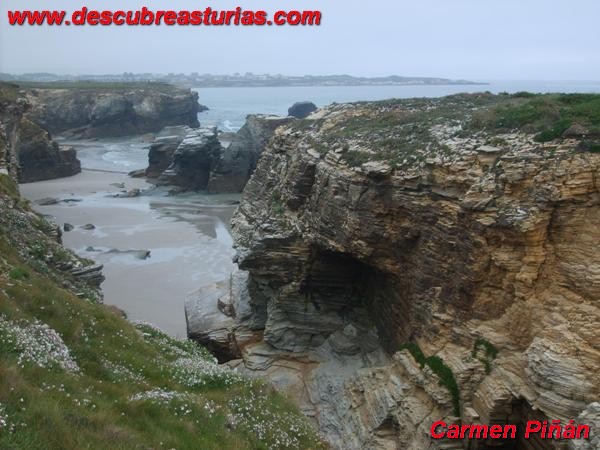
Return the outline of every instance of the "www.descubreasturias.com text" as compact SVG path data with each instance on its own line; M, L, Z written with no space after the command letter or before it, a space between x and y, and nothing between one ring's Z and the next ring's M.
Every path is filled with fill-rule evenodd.
M74 12L43 10L16 10L8 11L8 21L10 25L54 25L95 26L99 25L106 26L111 25L150 26L154 25L183 26L268 26L272 25L313 26L321 24L321 11L278 11L273 14L260 10L244 10L240 7L233 10L214 10L208 7L203 10L184 11L164 10L150 10L144 6L138 10L92 10L84 7Z

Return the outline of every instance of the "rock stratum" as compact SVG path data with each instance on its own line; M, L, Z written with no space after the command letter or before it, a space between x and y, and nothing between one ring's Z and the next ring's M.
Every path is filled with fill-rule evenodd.
M526 420L578 419L598 427L600 388L600 247L600 161L598 96L475 95L330 106L275 131L246 187L232 225L240 270L222 283L204 288L185 303L189 335L208 346L220 360L248 373L266 377L294 397L334 449L476 449L501 448L533 449L594 448L594 441L524 440L522 430ZM431 439L430 425L438 419L451 423L516 424L520 430L517 441Z
M182 191L206 191L210 193L237 193L241 192L255 169L260 155L277 128L294 120L290 117L285 117L262 115L249 115L244 126L227 141L221 140L216 128L178 129L157 138L151 144L148 157L149 163L145 176L157 179L158 184L174 186Z
M4 83L0 83L0 99L6 120L4 124L4 129L10 129L11 133L5 135L12 139L11 146L14 150L9 159L5 160L6 170L10 170L19 182L28 182L44 180L74 175L80 172L81 166L74 149L60 147L51 137L49 133L25 115L31 110L31 104L27 101L25 91L20 91L18 86ZM9 120L10 114L14 115L19 120Z
M199 127L197 113L207 108L198 104L198 94L190 90L159 83L51 83L27 84L27 98L32 106L28 114L32 120L51 133L64 133L76 138L88 138L117 137L158 131L168 125L187 125L191 127Z

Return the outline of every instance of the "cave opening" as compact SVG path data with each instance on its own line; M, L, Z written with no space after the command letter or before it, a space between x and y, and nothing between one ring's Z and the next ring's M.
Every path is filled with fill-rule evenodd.
M543 421L549 419L541 411L533 409L529 403L524 398L513 398L508 405L500 405L497 411L492 411L490 415L489 425L516 425L516 439L481 439L471 441L468 448L471 450L564 450L567 448L566 443L555 440L543 439L537 434L531 435L528 440L524 438L526 426L528 421Z
M386 273L347 254L323 249L314 249L311 265L300 285L300 293L306 296L317 310L324 313L333 312L341 316L345 323L351 323L364 328L376 328L380 343L388 352L393 353L410 335L410 306L406 298L406 288L396 276Z

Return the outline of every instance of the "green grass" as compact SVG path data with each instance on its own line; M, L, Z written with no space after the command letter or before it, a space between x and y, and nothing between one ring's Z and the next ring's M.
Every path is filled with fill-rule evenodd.
M9 197L14 200L17 200L19 197L18 185L11 179L11 177L5 174L0 174L0 195L5 195Z
M0 82L0 105L7 103L14 103L19 96L18 91L18 85L11 83L4 82Z
M561 137L565 130L576 123L588 128L590 134L600 134L600 94L530 94L520 93L513 95L493 108L480 111L474 115L471 125L473 129L502 130L520 130L536 134L535 139L540 142L546 142Z
M320 444L304 418L290 402L265 384L235 375L205 374L181 368L177 361L203 362L212 358L207 351L190 341L178 341L149 326L134 326L106 307L81 299L29 266L9 243L0 227L0 364L0 417L8 422L5 427L0 426L0 448L5 449L161 449L271 449L277 439L296 440L290 448L320 448ZM56 365L40 366L25 357L9 328L26 330L44 323L57 332L79 368L79 372L69 372ZM158 389L175 393L173 399L162 401L144 399L136 400L134 395Z
M353 168L369 161L385 161L394 169L418 169L424 167L427 158L451 159L453 151L440 136L440 130L454 128L453 136L464 138L485 138L488 144L503 147L509 146L509 141L498 134L518 131L533 134L536 141L545 142L560 138L569 127L576 124L585 127L589 133L589 142L578 147L580 151L598 152L600 145L600 94L534 94L522 92L514 94L494 95L490 93L460 94L439 98L394 99L376 102L359 102L347 110L352 113L335 115L330 124L327 119L305 119L292 124L293 129L303 134L306 143L323 155L332 149L350 148L341 152L341 160ZM325 122L331 125L322 130Z
M436 356L432 356L426 357L420 348L416 343L410 342L400 346L399 351L406 349L410 352L414 359L419 363L421 367L427 366L438 376L440 385L445 387L451 395L453 403L454 414L460 417L460 395L459 388L452 370L444 363L442 359Z
M29 271L21 267L13 267L9 272L9 277L13 280L23 280L29 278Z

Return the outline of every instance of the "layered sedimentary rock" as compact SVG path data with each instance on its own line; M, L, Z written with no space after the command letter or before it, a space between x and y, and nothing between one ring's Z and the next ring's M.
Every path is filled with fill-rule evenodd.
M288 123L294 119L284 117L263 115L248 115L244 125L236 134L229 145L224 147L212 171L208 186L209 192L241 192L255 169L260 155L274 132L280 126Z
M150 146L149 155L149 165L146 171L147 177L158 178L159 184L176 186L184 190L203 190L213 193L236 193L241 192L256 167L258 158L276 129L280 126L289 123L294 119L275 116L249 115L244 126L232 138L230 143L222 144L215 128L187 130L184 135L176 133L158 137Z
M6 149L11 148L11 152L1 156L4 160L4 171L20 182L29 182L73 175L80 171L80 164L73 149L63 149L51 139L48 133L23 115L30 109L30 105L22 93L16 85L0 83L2 115L3 116L2 127L5 138L12 140L4 143Z
M474 125L504 98L478 94L435 100L415 100L332 106L314 113L310 119L279 128L262 155L232 223L241 271L231 281L189 300L186 307L190 335L219 349L221 359L249 373L268 376L276 385L292 394L334 448L363 449L490 448L499 441L433 440L428 436L432 422L514 424L522 431L526 420L575 419L581 414L593 416L600 393L600 308L600 205L600 155L586 150L579 138L554 139L540 144L526 131L491 131ZM566 442L519 439L505 442L506 448L565 448ZM204 317L198 305L216 300L210 318ZM576 448L593 449L589 441Z
M186 135L193 132L189 127L174 127L170 131L155 138L150 145L148 156L148 166L145 171L145 176L152 178L157 178L173 163L173 154Z
M101 293L95 289L104 281L101 265L95 265L90 261L81 259L61 246L61 230L57 225L41 217L22 205L18 190L19 158L23 148L36 148L36 139L47 142L47 135L32 124L24 117L29 105L18 90L17 86L0 83L0 226L8 240L7 245L19 250L20 256L36 265L44 265L44 272L48 277L61 280L63 285L96 300L101 300ZM52 150L59 151L52 145ZM23 132L24 129L31 133Z
M158 131L167 125L187 125L191 127L199 127L197 113L203 109L198 103L198 93L189 90L161 84L120 84L116 86L97 84L88 87L85 83L76 83L65 88L42 87L28 90L28 99L32 106L29 117L51 133L68 133L75 137L87 138L98 137L112 137Z
M207 187L211 171L221 151L221 146L217 136L216 128L199 128L186 135L172 154L172 161L168 168L158 177L158 184L176 186L184 190L205 190Z
M19 182L30 182L70 176L79 173L82 167L76 156L76 151L72 148L62 148L52 140L47 132L27 118L23 118L20 123L17 144L18 159L20 167L19 176Z

